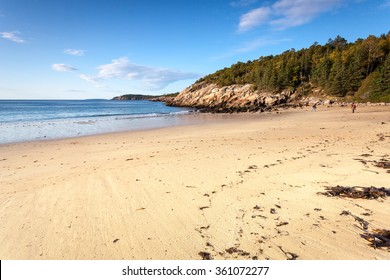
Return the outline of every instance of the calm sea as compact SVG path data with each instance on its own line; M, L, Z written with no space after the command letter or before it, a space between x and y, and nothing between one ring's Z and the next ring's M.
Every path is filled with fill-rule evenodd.
M167 107L164 103L147 101L124 101L102 100L0 100L0 144L47 139L55 139L81 136L120 131L135 130L171 126L176 124L180 115L189 114L192 110L188 108Z

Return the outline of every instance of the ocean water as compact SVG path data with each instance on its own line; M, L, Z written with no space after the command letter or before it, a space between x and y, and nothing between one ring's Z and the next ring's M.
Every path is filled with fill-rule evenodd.
M0 144L21 142L38 140L66 138L114 132L145 129L176 125L180 120L180 115L194 113L191 109L187 108L169 107L160 102L154 102L143 100L137 101L91 100L0 100Z

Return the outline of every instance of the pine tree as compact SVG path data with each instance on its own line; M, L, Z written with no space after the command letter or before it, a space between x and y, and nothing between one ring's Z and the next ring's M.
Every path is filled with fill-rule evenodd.
M279 92L288 88L293 89L308 87L321 87L330 95L342 97L356 93L356 97L366 100L371 98L390 101L390 76L389 71L390 32L379 37L370 36L365 39L358 39L353 43L349 43L343 38L338 36L334 39L329 39L328 43L323 46L315 43L307 49L296 50L292 49L275 56L265 56L245 63L239 62L228 68L225 68L205 77L200 80L210 83L215 83L221 86L249 83L254 85L257 90L266 90Z

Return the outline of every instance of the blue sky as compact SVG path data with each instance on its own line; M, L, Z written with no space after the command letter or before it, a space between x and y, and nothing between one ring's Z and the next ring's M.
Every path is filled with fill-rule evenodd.
M181 91L199 78L240 61L252 60L262 56L281 53L287 49L308 47L315 42L322 44L339 35L351 42L372 35L378 36L390 30L390 0L276 0L272 1L252 0L166 0L75 0L0 0L0 99L70 99L107 98L128 93L160 94Z

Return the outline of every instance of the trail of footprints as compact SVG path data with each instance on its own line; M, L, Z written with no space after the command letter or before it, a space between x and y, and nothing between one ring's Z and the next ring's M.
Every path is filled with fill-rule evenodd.
M217 256L224 259L234 258L235 259L250 259L257 260L261 256L267 260L267 256L263 256L263 251L262 247L269 241L274 238L280 236L288 236L289 232L283 228L290 222L282 220L278 214L278 211L283 207L279 204L275 202L274 206L268 209L257 204L250 209L239 209L235 218L236 222L235 243L232 247L219 250L214 247L212 237L208 232L213 225L208 222L207 217L207 213L204 211L209 211L213 205L213 199L218 193L223 192L225 188L231 188L236 187L243 183L245 176L249 176L250 173L258 171L258 165L250 165L247 169L237 172L238 176L238 180L235 183L231 182L228 184L223 184L219 186L219 191L215 190L210 193L203 194L208 198L208 204L203 206L199 207L199 211L201 211L205 221L204 225L195 229L200 235L203 238L205 246L199 255L202 259L207 260L213 259ZM255 241L255 247L259 247L256 254L250 253L241 248L242 239L244 235L244 223L249 219L254 219L257 227L260 229L265 229L265 226L261 222L267 219L273 219L273 235L262 235L257 232L249 232ZM278 249L285 254L286 259L297 259L298 255L285 249L278 245ZM259 195L265 196L265 193L259 193Z
M199 208L205 220L205 225L196 229L204 240L205 244L204 251L199 252L199 256L204 259L212 259L217 256L226 259L230 258L251 259L268 258L264 251L266 247L278 250L283 253L288 260L300 259L297 253L291 252L287 249L280 246L270 245L272 239L282 236L286 236L290 235L288 230L289 221L282 220L278 212L282 210L281 204L277 202L273 207L265 207L259 204L253 205L250 210L240 209L237 214L236 221L235 243L233 247L227 248L221 251L214 247L212 237L208 232L213 225L207 221L207 213L204 211L210 211L214 197L227 188L234 188L244 183L246 177L265 169L267 169L289 162L303 159L312 154L319 153L311 149L326 148L332 143L328 140L319 143L300 148L294 156L286 157L264 165L260 167L254 164L249 166L243 170L237 171L237 181L221 185L215 190L210 193L203 194L208 198L209 204ZM258 248L256 254L250 253L240 248L244 234L244 227L245 219L253 219L258 228L273 233L268 235L253 231L249 233L257 242L253 245ZM318 208L314 208L315 218L313 225L314 228L322 226L320 225L328 219L321 214L322 209ZM389 173L388 159L388 155L384 155L379 162L380 167L385 168ZM374 165L379 161L371 161L359 159L354 160L359 160L364 164L370 162ZM368 216L372 215L372 211L365 209L366 211L361 215ZM306 218L311 217L311 213L306 213ZM273 226L269 226L269 220L272 220ZM323 149L319 151L324 153L327 149ZM364 155L360 155L366 158L371 155ZM327 154L327 156L333 156L337 154ZM268 224L268 228L265 228L264 224ZM321 167L332 168L325 165ZM264 192L259 195L266 195ZM301 187L289 185L291 187ZM370 153L374 151L369 149ZM331 233L336 234L334 230ZM267 223L263 222L267 219Z

